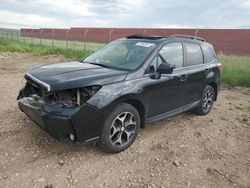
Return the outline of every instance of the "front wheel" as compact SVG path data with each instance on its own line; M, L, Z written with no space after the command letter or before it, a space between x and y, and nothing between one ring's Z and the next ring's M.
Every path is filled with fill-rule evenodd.
M123 151L129 147L134 141L138 134L138 133L140 126L140 117L138 112L136 108L129 104L123 103L122 103L115 108L113 112L109 115L105 121L101 137L101 141L100 145L107 151L109 152L116 153Z
M194 112L200 115L205 115L209 113L210 112L213 105L213 104L215 97L215 92L213 88L214 87L212 87L208 85L204 88L204 90L202 96L200 100L200 102L199 106L197 106L194 110Z

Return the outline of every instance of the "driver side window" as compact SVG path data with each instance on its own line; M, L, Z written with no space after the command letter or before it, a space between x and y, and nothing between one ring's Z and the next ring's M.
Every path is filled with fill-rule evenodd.
M175 68L179 68L183 67L183 48L182 43L178 42L173 42L175 43L170 43L165 45L160 51L159 54L163 57L165 61L169 64L175 65Z
M175 65L175 68L179 68L183 67L184 60L183 51L183 47L181 42L172 42L174 43L169 43L164 46L159 52L159 55L157 55L149 66L146 72L147 72L147 74L155 73L155 72L160 64L166 62L169 64ZM159 56L160 54L161 58ZM162 57L163 59L163 60L161 59Z

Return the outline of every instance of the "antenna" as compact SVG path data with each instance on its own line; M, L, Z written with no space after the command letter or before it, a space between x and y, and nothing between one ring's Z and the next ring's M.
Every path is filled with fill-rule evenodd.
M197 28L195 32L195 38L197 38L197 36L199 29Z

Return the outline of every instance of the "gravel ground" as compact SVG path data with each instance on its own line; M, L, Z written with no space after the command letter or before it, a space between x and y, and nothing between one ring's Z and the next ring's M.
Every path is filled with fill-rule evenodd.
M57 187L171 187L250 187L250 88L229 88L224 86L210 114L206 116L198 116L189 112L150 125L145 129L141 130L134 144L127 151L117 154L107 154L95 145L84 146L78 145L64 145L51 138L33 123L18 109L16 97L24 82L23 76L30 66L37 64L60 62L68 60L59 56L50 56L38 57L28 54L0 53L0 158L0 187L44 187L48 188Z

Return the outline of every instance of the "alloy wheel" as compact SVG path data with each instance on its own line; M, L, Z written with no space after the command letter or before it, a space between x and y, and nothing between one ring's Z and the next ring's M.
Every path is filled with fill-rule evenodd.
M211 109L213 102L214 95L212 90L208 89L205 94L203 99L202 108L204 112L207 112Z
M129 143L129 142L135 133L137 124L136 119L133 113L129 112L122 112L115 118L110 129L109 136L110 139L112 144L115 146L121 147Z

